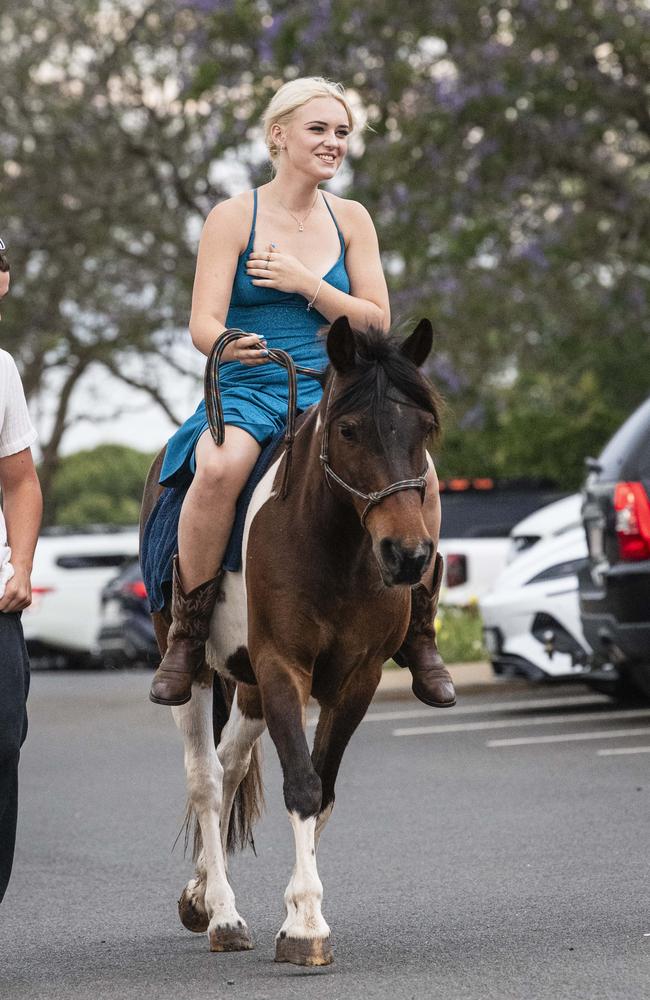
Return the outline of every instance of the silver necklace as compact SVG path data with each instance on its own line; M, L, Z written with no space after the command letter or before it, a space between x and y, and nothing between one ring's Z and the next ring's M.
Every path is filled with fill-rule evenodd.
M304 232L304 226L313 210L318 199L319 190L317 190L314 200L309 210L301 221L281 200L276 196L279 203L291 216L298 225L298 232Z

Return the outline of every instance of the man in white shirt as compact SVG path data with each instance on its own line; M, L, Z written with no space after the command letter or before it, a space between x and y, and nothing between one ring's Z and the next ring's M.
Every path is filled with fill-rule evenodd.
M16 832L19 754L27 732L26 702L29 684L29 665L22 632L21 613L31 602L30 574L42 513L41 492L30 449L37 436L28 415L23 389L15 363L7 352L0 349L0 490L2 494L2 509L0 513L0 902L4 895L12 868ZM4 245L0 239L0 300L7 293L9 286L9 268L4 255Z

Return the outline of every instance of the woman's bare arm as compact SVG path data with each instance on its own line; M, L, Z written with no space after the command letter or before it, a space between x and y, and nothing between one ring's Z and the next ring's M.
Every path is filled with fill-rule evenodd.
M353 328L364 330L372 326L388 332L390 325L390 309L388 292L380 258L378 239L373 222L368 212L359 202L346 202L346 214L345 229L350 234L346 253L345 262L351 285L350 294L346 294L323 281L313 306L331 322L345 314ZM306 291L310 299L318 285L318 279L314 277L313 288Z

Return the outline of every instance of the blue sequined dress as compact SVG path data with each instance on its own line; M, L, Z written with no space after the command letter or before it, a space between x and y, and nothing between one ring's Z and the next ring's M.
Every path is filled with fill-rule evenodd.
M246 271L246 262L254 244L258 197L255 189L252 226L247 246L239 257L225 326L256 333L264 337L269 347L288 351L297 365L323 370L327 363L325 343L318 331L329 323L316 309L306 310L307 300L297 293L287 293L253 284ZM245 429L262 445L285 425L288 397L286 369L272 363L249 367L234 361L220 365L220 384L225 423ZM160 477L161 485L172 486L185 482L195 471L195 446L208 425L203 399L194 414L177 430L168 443ZM327 199L322 195L339 234L340 252L338 260L322 278L328 284L346 293L351 289L345 265L345 245L343 236ZM322 392L319 382L298 374L298 408L302 411L319 400Z

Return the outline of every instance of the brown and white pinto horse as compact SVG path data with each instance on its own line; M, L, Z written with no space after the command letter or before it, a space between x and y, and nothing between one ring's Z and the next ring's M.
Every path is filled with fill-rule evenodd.
M257 487L245 521L242 572L225 574L222 599L216 606L206 650L206 670L195 680L191 701L171 710L184 738L189 808L198 821L196 849L197 869L178 902L182 921L191 931L207 930L212 951L252 948L248 927L238 912L226 871L226 851L236 839L235 818L240 817L239 840L245 842L260 808L257 743L266 725L278 753L284 777L284 797L295 839L296 864L285 894L286 918L276 938L276 960L316 966L331 962L330 931L321 912L322 886L317 872L316 846L334 805L335 780L347 743L364 716L380 679L382 664L400 648L410 617L410 587L419 581L435 552L423 518L427 441L438 429L438 397L419 369L432 348L432 326L424 319L403 344L379 332L356 333L342 317L331 326L326 342L330 361L322 401L302 416L293 445L293 472L287 497L278 495L285 458L283 447ZM321 705L312 753L305 738L305 712L310 695ZM144 521L158 494L159 457L149 475L143 507ZM154 616L159 642L164 650L167 615ZM215 709L227 698L230 714L213 719L213 678Z

